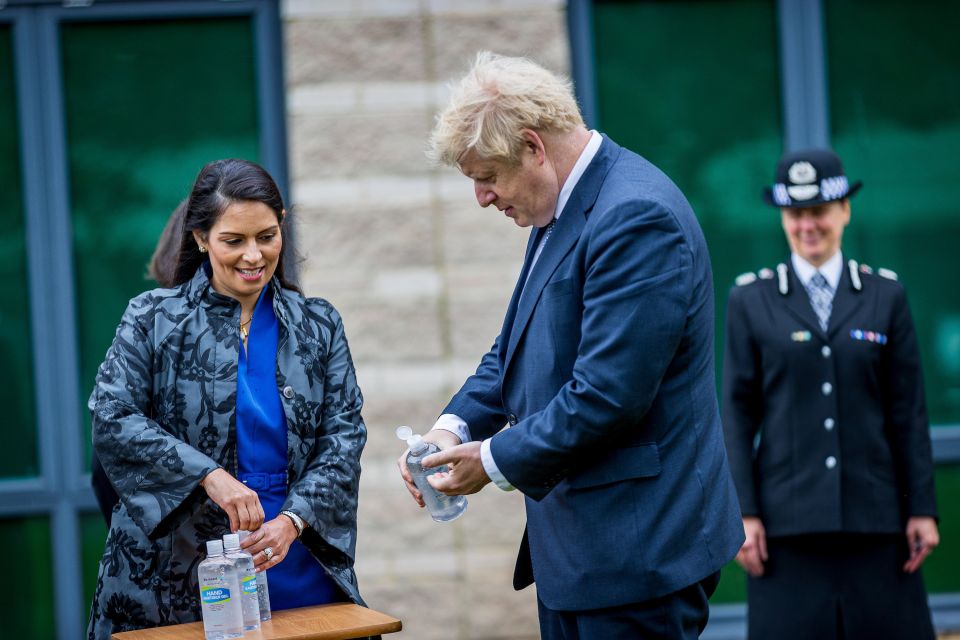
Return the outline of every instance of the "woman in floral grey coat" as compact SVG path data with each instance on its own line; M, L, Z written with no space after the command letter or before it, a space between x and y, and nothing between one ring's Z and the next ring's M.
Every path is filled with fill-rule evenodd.
M284 279L282 231L285 212L276 184L261 167L240 159L210 162L200 173L188 201L173 288L152 290L131 300L100 370L90 401L94 447L121 501L114 509L94 598L87 638L103 640L120 631L194 621L200 618L197 564L202 560L205 541L242 528L253 532L244 542L260 571L269 567L273 608L285 608L287 601L276 601L275 592L283 593L289 566L294 593L304 596L306 604L345 599L362 604L354 571L359 458L367 436L360 413L362 402L340 316L327 301L305 297Z

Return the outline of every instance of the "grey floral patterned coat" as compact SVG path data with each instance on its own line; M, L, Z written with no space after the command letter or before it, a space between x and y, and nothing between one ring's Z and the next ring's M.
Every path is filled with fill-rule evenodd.
M98 375L88 406L92 413L94 447L119 497L100 564L87 638L103 640L120 631L194 621L200 618L197 572L206 541L229 531L228 518L198 484L207 473L219 467L237 475L235 416L239 346L239 302L214 292L202 267L191 281L172 289L155 289L131 300ZM274 309L280 325L276 377L288 424L288 495L283 508L297 512L310 525L300 539L351 600L362 604L353 567L356 541L356 511L361 452L367 435L360 413L362 402L340 316L328 302L284 289L274 279Z

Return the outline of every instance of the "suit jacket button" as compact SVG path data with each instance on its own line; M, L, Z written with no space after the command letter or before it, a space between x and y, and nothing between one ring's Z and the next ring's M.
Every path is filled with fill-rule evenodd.
M292 399L295 395L294 390L291 386L285 386L282 391L283 396L288 399Z
M508 421L511 426L513 426L517 424L518 420L516 416L516 415L512 413L508 415Z

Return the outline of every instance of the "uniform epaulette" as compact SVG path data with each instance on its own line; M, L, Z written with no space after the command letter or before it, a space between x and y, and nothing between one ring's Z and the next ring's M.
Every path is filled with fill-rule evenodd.
M735 282L736 286L746 286L758 280L768 280L773 278L775 274L773 270L769 268L763 268L755 273L751 272L745 272L736 277Z
M877 275L891 280L898 281L898 274L891 270L883 268L877 268Z

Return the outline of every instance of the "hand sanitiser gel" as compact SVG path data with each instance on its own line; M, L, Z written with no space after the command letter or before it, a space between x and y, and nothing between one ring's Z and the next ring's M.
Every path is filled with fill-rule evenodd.
M226 558L233 562L237 570L240 583L240 591L244 630L255 630L260 628L260 613L256 574L254 566L254 561L250 553L240 548L239 534L234 533L223 535L223 543Z
M420 463L423 458L440 451L436 444L423 441L421 436L413 433L410 427L402 426L397 428L396 433L397 437L406 442L409 448L406 463L415 485L422 494L423 500L433 519L439 522L451 521L462 515L467 506L467 499L463 496L449 496L439 492L431 486L427 480L429 476L439 472L447 471L447 465L427 469L423 468Z
M269 594L267 572L266 570L256 574L257 587L260 615L260 621L266 621L272 618ZM239 533L241 543L246 537L250 535L250 531L241 530L237 532Z
M238 575L232 561L223 555L222 540L211 540L206 542L207 558L198 565L198 578L205 640L223 640L243 637L243 622Z

